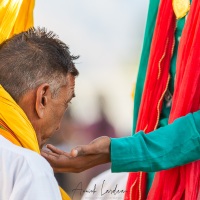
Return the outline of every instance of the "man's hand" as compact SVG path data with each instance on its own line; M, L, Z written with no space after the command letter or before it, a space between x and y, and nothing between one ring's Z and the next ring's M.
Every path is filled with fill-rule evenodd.
M47 151L43 150L41 153L42 156L45 157L54 169L55 172L75 172L75 173L84 171L85 170L98 165L110 162L110 138L106 136L102 136L94 140L90 143L87 145L81 145L76 147L72 149L70 153L65 152L61 150L60 150L52 145L47 145L47 148L52 151Z

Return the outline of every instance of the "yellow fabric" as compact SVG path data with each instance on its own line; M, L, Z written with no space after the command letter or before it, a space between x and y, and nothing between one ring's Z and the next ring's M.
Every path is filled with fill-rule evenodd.
M0 86L0 118L12 131L19 140L23 146L25 148L29 149L38 153L40 153L40 149L39 148L37 139L36 134L29 120L24 112L16 103L8 93L4 90L2 86Z
M0 0L0 43L7 39L8 39L14 35L27 30L33 26L33 12L35 0ZM18 139L24 148L30 149L40 154L40 152L35 132L30 122L23 111L14 101L6 91L0 85L0 117L9 127L15 134ZM19 142L11 135L7 135L5 131L1 131L1 134L16 145L19 145ZM63 200L67 200L71 198L60 188L60 190Z
M0 0L0 43L7 39L8 39L14 35L27 30L31 27L33 27L33 12L35 0ZM0 117L10 128L16 135L17 137L23 145L23 147L30 149L36 152L40 153L40 152L35 132L31 124L25 114L22 110L14 101L6 91L0 86ZM1 134L16 145L19 145L19 143L12 135L6 136L6 131L1 131ZM61 193L63 200L70 200L69 196L60 188Z
M0 84L0 120L2 120L13 133L14 133L15 137L10 133L4 130L0 129L0 134L16 145L29 149L38 153L40 153L40 151L37 139L36 134L32 125L24 112L12 98L4 89ZM63 200L70 200L69 196L60 188L61 195Z
M177 19L179 19L183 17L187 14L190 9L190 0L173 0L172 4L173 8L175 14Z
M13 34L17 34L28 29L33 26L33 12L35 0L0 0L0 43L1 43L5 40L13 36Z

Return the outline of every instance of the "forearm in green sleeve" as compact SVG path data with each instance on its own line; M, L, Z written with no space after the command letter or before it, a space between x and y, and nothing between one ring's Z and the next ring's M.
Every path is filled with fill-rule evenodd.
M111 160L112 164L111 166L112 172L133 172L140 171L151 172L158 171L186 164L193 161L200 159L200 110L192 114L191 113L174 121L173 123L164 127L158 129L148 134L141 132L129 137L117 138L111 138Z

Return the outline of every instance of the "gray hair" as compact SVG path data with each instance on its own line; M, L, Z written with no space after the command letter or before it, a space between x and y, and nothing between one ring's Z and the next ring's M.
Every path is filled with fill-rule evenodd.
M71 73L74 77L78 75L78 71L75 67L74 61L80 56L74 56L70 54L69 48L66 44L59 40L57 36L52 32L47 32L45 28L32 28L27 31L16 35L0 44L0 83L9 93L13 98L17 101L28 91L35 88L43 83L49 83L53 95L56 95L56 91L65 83L67 73Z

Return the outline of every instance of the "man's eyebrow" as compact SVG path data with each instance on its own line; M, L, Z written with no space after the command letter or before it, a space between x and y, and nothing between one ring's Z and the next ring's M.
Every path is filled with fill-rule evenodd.
M74 92L73 93L71 97L68 102L70 101L76 96Z

